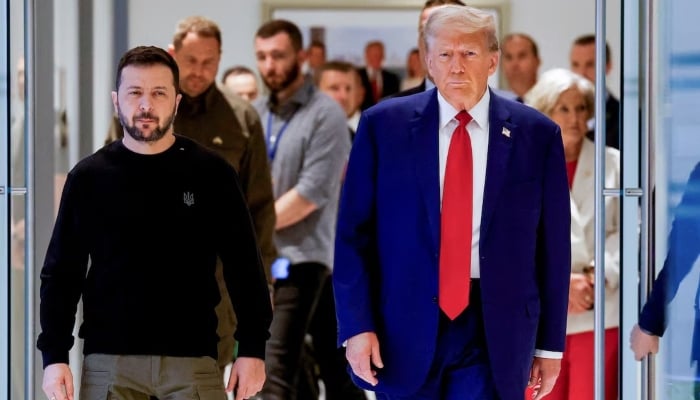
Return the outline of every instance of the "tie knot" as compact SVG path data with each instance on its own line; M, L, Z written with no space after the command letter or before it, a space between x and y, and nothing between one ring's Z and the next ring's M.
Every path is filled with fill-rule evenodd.
M458 121L460 126L465 126L472 120L472 116L466 111L462 109L455 117Z

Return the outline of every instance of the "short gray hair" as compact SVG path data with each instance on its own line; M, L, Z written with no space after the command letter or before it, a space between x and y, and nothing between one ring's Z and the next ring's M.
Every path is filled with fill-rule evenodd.
M583 95L591 117L594 112L594 105L595 97L593 84L585 78L567 69L560 68L556 68L547 71L541 75L536 83L525 96L525 103L529 105L548 116L550 115L561 94L570 89L576 89Z
M499 45L496 30L495 19L490 13L473 7L454 5L445 5L436 8L430 15L425 25L424 33L424 42L426 49L430 49L430 44L435 38L439 32L448 27L452 30L468 34L483 32L486 40L489 51L494 52L499 51Z

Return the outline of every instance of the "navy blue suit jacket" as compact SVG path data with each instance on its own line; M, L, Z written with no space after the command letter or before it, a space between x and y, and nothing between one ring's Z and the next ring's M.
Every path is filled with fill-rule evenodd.
M375 332L378 336L384 368L378 372L379 385L372 388L355 376L355 383L371 390L403 395L416 391L425 380L433 359L438 330L438 266L440 234L440 203L438 145L439 111L437 93L434 89L416 95L386 100L363 113L348 165L339 215L333 278L339 324L339 343L362 332ZM569 193L560 130L553 122L532 108L502 98L492 93L489 112L490 130L479 249L483 314L490 366L501 398L522 400L535 349L563 352L564 347L570 268L570 212Z
M649 297L641 312L639 324L642 329L658 336L662 336L666 327L666 307L675 296L683 279L688 275L700 254L700 163L698 163L689 177L682 200L675 212L675 216L668 242L668 253L662 269L654 283ZM700 360L700 328L698 322L700 286L698 286L695 303L696 322L693 336L691 360Z

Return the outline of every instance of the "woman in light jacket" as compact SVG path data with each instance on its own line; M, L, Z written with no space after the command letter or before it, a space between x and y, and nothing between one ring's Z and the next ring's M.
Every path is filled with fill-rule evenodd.
M588 120L593 116L594 104L594 88L592 83L581 76L564 69L553 69L543 74L525 98L525 102L547 115L561 127L571 198L571 243L572 257L566 346L562 362L562 368L554 389L546 399L550 400L592 400L594 396L594 284L593 271L594 267L594 143L586 137ZM618 370L619 268L619 238L620 214L618 197L605 197L605 283L605 314L605 399L610 400L617 399ZM618 150L606 146L605 157L605 187L620 187L620 158Z

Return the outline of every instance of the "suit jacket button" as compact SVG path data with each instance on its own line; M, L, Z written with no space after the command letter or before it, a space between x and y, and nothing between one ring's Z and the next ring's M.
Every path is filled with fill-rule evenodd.
M433 298L432 296L432 303L437 304L438 302L438 297L434 296Z

